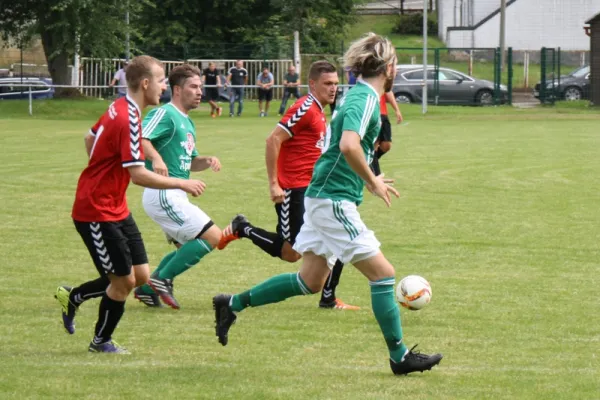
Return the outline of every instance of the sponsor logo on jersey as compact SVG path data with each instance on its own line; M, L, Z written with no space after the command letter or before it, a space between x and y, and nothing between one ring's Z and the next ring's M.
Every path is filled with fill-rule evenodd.
M185 149L188 156L192 156L191 155L195 147L195 144L194 137L191 133L187 133L187 141L184 141L180 143L183 148Z

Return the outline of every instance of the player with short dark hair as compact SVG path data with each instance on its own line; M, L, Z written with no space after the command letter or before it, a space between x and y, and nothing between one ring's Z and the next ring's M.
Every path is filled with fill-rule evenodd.
M310 184L306 190L304 222L293 249L302 254L302 265L299 272L280 274L236 295L217 295L213 299L218 340L223 345L228 344L228 331L237 318L236 313L245 309L279 302L294 296L313 294L321 289L330 272L329 258L335 256L343 262L350 262L369 280L372 308L388 349L389 364L394 374L406 374L417 371L429 370L440 362L442 354L426 355L408 349L403 339L399 307L395 297L395 269L380 250L380 243L363 222L357 209L363 199L364 187L391 206L390 193L399 196L398 192L381 176L375 176L369 167L380 128L379 99L383 93L390 90L395 76L397 59L395 48L389 39L371 33L352 44L344 56L345 63L357 76L363 75L356 85L338 104L325 137L322 156L317 161Z
M144 209L150 218L162 228L169 242L178 248L165 256L151 276L148 284L137 288L134 295L139 300L151 307L161 306L159 298L173 309L179 309L180 305L173 295L173 282L174 278L194 266L217 245L221 236L221 229L217 227L206 213L190 202L185 192L176 189L162 190L145 188L142 201ZM147 159L146 168L163 175L188 180L192 171L202 171L210 168L217 173L221 167L219 159L213 156L199 156L196 146L196 132L194 124L188 113L199 106L202 94L200 72L198 68L187 64L183 64L172 69L169 75L169 82L172 92L172 101L151 111L143 121L143 136L142 145Z
M222 112L222 108L216 103L219 99L219 87L221 87L221 81L219 72L216 68L216 64L214 62L210 62L208 67L203 72L202 79L203 85L215 86L217 87L204 87L204 95L208 101L208 102L211 107L211 117L215 119L215 116L221 116Z
M225 230L218 248L223 249L230 241L240 238L248 238L266 253L289 262L296 262L302 256L292 248L303 223L305 191L310 181L315 163L321 154L324 143L326 128L326 120L323 107L331 102L337 89L338 79L336 67L327 61L317 61L311 65L309 73L310 93L297 101L287 112L266 140L266 163L269 182L271 199L275 204L278 220L276 232L270 232L250 224L243 215L238 215ZM322 308L330 308L355 310L359 307L346 304L335 296L335 292L344 264L333 258L334 267L322 291L322 296L318 306Z
M178 188L195 196L202 193L205 185L201 182L164 177L146 170L144 166L144 152L141 146L141 112L146 106L159 104L160 95L166 89L163 65L157 60L148 56L138 56L128 65L127 77L128 91L127 95L113 102L85 137L86 150L89 156L88 164L79 178L72 213L74 224L88 249L100 277L74 288L63 286L58 287L55 296L62 308L63 325L69 334L75 333L74 317L80 305L91 298L102 297L94 337L89 346L89 352L129 353L112 339L112 335L123 314L126 299L134 287L146 283L149 273L147 256L141 235L127 205L126 192L130 180L137 185L159 189Z

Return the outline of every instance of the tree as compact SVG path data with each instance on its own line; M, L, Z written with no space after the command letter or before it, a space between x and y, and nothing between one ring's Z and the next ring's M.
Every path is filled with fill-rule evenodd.
M41 37L49 72L56 85L70 85L69 66L77 49L81 54L97 57L110 57L123 52L125 34L129 28L123 21L128 6L131 12L138 10L142 4L146 4L146 0L130 0L126 1L110 0L1 0L0 5L0 34L5 41L13 40L22 36L24 28L28 26ZM55 96L65 95L69 91L56 89Z

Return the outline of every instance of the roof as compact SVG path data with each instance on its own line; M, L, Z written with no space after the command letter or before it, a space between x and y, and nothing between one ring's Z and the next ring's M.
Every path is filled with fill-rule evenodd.
M591 18L585 22L585 24L589 24L597 20L600 20L600 13L599 13L595 15Z

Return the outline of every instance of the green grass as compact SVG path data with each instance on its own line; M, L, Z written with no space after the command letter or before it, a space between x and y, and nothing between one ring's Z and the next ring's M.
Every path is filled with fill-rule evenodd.
M416 35L400 35L392 32L395 25L396 15L358 15L355 23L348 28L347 39L347 43L355 40L365 33L372 32L389 37L397 48L423 48L423 40L422 36ZM435 35L428 35L428 47L445 47L444 43Z
M599 113L580 104L538 109L432 107L425 118L417 106L402 107L408 124L394 127L394 149L381 160L386 175L394 178L402 196L388 208L368 194L360 209L363 219L383 243L382 250L396 267L398 277L416 273L428 278L433 288L433 302L421 312L401 311L407 344L445 354L441 365L429 373L394 378L387 364L387 352L370 308L370 295L366 280L350 266L343 272L338 296L363 308L358 312L333 312L316 309L317 297L304 297L241 313L225 349L215 341L210 300L215 293L240 291L274 274L295 270L299 267L270 258L246 241L234 242L226 251L213 253L177 280L175 292L183 307L178 313L169 309L150 310L131 298L115 338L134 353L125 357L91 355L86 352L97 314L97 300L85 304L77 318L77 333L70 337L62 331L59 306L52 297L57 284L77 284L97 275L69 217L77 178L86 161L82 137L108 103L99 101L36 103L35 118L26 117L26 102L0 102L0 202L2 206L0 301L0 398L115 398L300 399L592 399L598 397L600 323L598 317L600 198ZM198 130L199 153L219 155L223 165L222 172L197 174L209 184L205 195L193 200L222 228L236 212L244 212L255 224L272 229L276 216L269 200L264 165L264 139L277 121L276 117L256 118L256 105L248 102L244 118L211 120L205 109L192 113ZM139 187L130 187L129 204L142 231L152 266L170 249L159 230L142 211Z

